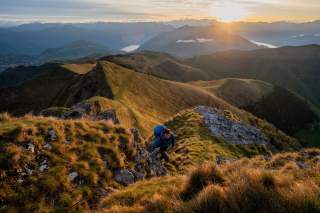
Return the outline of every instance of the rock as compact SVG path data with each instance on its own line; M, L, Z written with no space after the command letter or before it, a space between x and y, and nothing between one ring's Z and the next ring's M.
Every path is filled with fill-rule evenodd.
M252 144L256 143L265 145L269 144L269 139L257 128L251 125L242 123L235 119L231 119L227 117L235 117L233 116L226 116L224 111L214 108L203 106L196 107L196 111L202 115L204 124L210 131L214 136L221 138L228 142L235 144Z
M93 104L91 103L79 103L71 107L71 109L63 114L61 117L63 119L79 119L84 118L90 120L110 120L115 124L119 124L119 120L116 114L116 110L114 109L109 109L105 111L101 112L101 106L99 102L94 102Z
M114 124L118 124L120 123L116 113L116 110L115 109L112 109L105 111L98 114L96 117L97 120L111 120Z
M52 149L52 146L48 143L47 143L43 146L45 149L50 149L48 150Z
M66 140L64 140L63 143L64 144L68 145L69 143L70 145L70 142Z
M216 164L220 165L223 164L228 164L233 162L237 160L238 159L233 158L229 158L221 156L222 155L217 155L216 158Z
M32 143L28 143L27 148L27 149L33 153L34 153L35 149L35 147Z
M45 160L43 160L40 164L40 168L38 169L42 172L43 172L48 169L47 161Z
M73 110L71 110L63 114L62 119L81 119L83 117L83 113L79 112L81 111Z
M29 169L30 168L25 167L25 169L28 174L28 175L32 175L33 174L33 170Z
M49 135L49 139L52 141L56 141L57 140L57 136L54 130L53 129L49 129L48 133Z
M152 158L152 156L150 152L144 147L144 143L142 138L139 133L138 129L134 128L130 130L132 134L132 143L136 150L137 155L136 153L135 161L136 165L135 167L136 177L134 178L138 179L142 178L145 170L149 176L162 176L167 174L165 173L167 173L165 168L159 160Z
M110 194L118 191L118 190L111 187L106 187L108 188L103 189L105 188L100 188L99 191L102 196L106 197L110 195Z
M301 169L303 169L307 168L307 166L304 162L300 161L295 163L298 165L297 166Z
M76 172L72 172L68 175L70 180L71 181L73 182L78 176L78 173Z
M140 172L134 171L132 171L133 175L134 175L135 181L141 180L144 179L144 174Z
M116 170L114 176L115 174L115 180L121 184L122 184L126 186L135 182L135 179L133 174L127 169L119 169L121 170Z

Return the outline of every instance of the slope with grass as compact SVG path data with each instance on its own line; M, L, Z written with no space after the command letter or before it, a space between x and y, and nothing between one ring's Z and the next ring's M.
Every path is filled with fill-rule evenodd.
M0 212L47 212L51 211L62 212L73 211L80 212L92 209L98 204L100 199L110 192L110 188L122 188L116 181L117 170L124 169L136 170L135 166L138 162L135 158L139 155L135 143L143 148L144 142L135 139L132 132L120 126L101 121L75 120L60 120L49 118L27 116L19 118L13 118L3 113L0 117L0 172L1 176L0 183ZM140 166L140 172L147 172L146 167Z
M8 111L11 113L18 115L24 114L32 111L36 113L43 109L53 106L67 106L96 95L113 96L107 88L104 81L103 74L96 69L90 72L92 66L84 64L76 66L72 65L59 65L54 67L54 69L42 70L41 73L30 80L22 83L14 87L5 88L0 90L0 94L1 100L6 100L0 103L0 111Z
M153 179L139 182L113 194L102 202L100 206L102 212L212 212L213 209L217 212L292 212L297 213L306 212L316 212L320 211L319 200L319 165L320 149L309 149L299 152L287 153L274 155L270 158L259 156L252 159L244 159L230 163L220 165L206 164L195 169L185 176L178 176ZM143 196L142 190L148 192L147 196Z
M290 90L296 93L310 101L318 107L320 106L319 72L320 62L320 45L310 45L309 46L293 47L284 47L273 49L265 49L249 51L229 51L208 55L196 57L186 60L187 64L201 69L209 74L214 80L216 75L220 76L222 78L241 78L258 79Z
M300 132L307 131L311 134L317 134L320 132L315 127L313 133L307 130L312 126L319 122L320 118L317 108L299 96L283 88L261 81L249 79L224 79L220 80L203 82L201 81L192 83L211 92L230 103L253 114L258 117L264 119L273 124L278 128L291 135L295 135ZM315 144L315 140L311 139L306 140L307 134L298 134L298 138L306 144Z
M194 68L185 64L178 59L168 54L146 51L129 54L123 55L117 55L105 57L103 59L134 70L136 71L153 75L166 79L170 80L183 82L188 81L201 80L205 80L209 79L209 75L197 68Z
M239 118L234 114L227 110L223 111L225 118L233 123L229 123L227 128L230 128L238 122L258 127L262 134L263 134L268 138L269 142L265 144L257 139L254 143L235 143L210 131L210 127L205 121L205 116L199 109L202 107L197 107L197 108L185 110L177 115L172 119L165 123L175 134L177 143L177 147L170 152L171 162L167 164L168 170L174 174L177 173L183 173L196 166L198 166L207 161L214 162L219 158L228 159L232 160L244 157L250 157L261 154L268 155L273 152L298 150L300 147L296 140L288 136L264 121L261 120L254 117L249 117L249 121L246 121ZM223 132L226 133L227 129Z
M95 96L99 96L111 99L118 102L129 110L131 115L136 119L136 126L140 128L145 137L150 132L154 124L163 122L180 111L184 109L199 105L207 105L222 108L231 109L238 113L246 115L224 101L205 91L191 85L164 80L158 78L147 74L139 73L107 61L100 61L91 71L84 73L74 70L74 65L65 67L59 66L59 70L49 71L44 73L31 80L24 83L19 86L0 90L0 98L7 101L0 103L0 111L8 111L13 114L20 115L33 111L37 113L44 109L51 107L69 107L75 104Z

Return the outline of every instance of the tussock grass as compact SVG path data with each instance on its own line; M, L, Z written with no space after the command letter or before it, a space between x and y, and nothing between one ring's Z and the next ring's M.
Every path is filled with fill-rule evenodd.
M114 170L126 167L131 167L136 154L132 149L132 134L124 128L101 121L71 120L58 120L51 118L37 117L30 114L21 118L12 118L3 120L0 124L0 211L17 212L47 212L52 211L65 212L71 209L76 212L94 208L101 198L101 190L109 186L118 187L114 180ZM72 173L76 174L73 180L68 176Z
M261 156L251 159L243 159L232 163L219 166L211 164L207 164L195 169L185 178L179 179L178 185L181 187L163 185L167 190L154 192L154 196L150 196L146 201L134 200L129 204L117 202L123 198L123 193L121 189L105 209L104 207L104 212L112 212L114 207L128 211L137 212L185 212L189 213L202 212L258 212L291 212L295 213L310 212L320 212L320 184L319 177L320 169L318 155L319 150L315 149L308 149L298 153L288 153L275 155L271 159L267 159ZM292 163L297 163L302 160L308 165L304 168L294 167ZM270 163L277 161L282 155L282 163L275 167L269 167ZM131 194L126 199L130 200L131 196L135 196L134 190L137 186L133 185L125 190L131 190ZM152 187L148 188L148 181L140 182L139 186L144 186L144 190L152 190ZM284 169L290 165L290 170ZM313 161L318 158L317 162ZM161 183L158 179L156 182Z

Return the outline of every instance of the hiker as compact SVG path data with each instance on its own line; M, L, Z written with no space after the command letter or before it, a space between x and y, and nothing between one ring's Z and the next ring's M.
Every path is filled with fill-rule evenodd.
M154 128L154 138L151 146L152 152L152 156L156 158L157 152L158 154L157 150L159 147L161 155L161 159L163 159L168 162L169 160L169 156L167 152L167 150L170 146L170 144L173 148L175 145L175 138L172 132L167 128L163 125L159 125Z

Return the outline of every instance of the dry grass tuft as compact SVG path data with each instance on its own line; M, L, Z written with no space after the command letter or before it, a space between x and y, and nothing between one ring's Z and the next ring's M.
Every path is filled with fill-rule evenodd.
M0 116L0 122L4 122L9 121L13 119L9 113L7 112L3 113L1 113Z
M219 212L223 213L232 212L238 213L261 212L270 212L279 213L286 212L299 213L320 212L320 178L319 180L320 169L319 162L314 162L319 156L318 154L320 150L315 149L311 150L307 150L297 153L287 153L275 155L272 159L266 159L262 157L257 157L253 159L244 159L232 163L219 166L208 164L194 170L185 179L181 179L180 185L184 184L184 188L166 186L167 190L158 193L144 202L133 202L130 204L131 208L125 205L117 205L139 212L168 212L189 213L204 212L202 213ZM306 167L302 168L292 164L304 160ZM117 198L112 202L117 203ZM147 188L147 183L143 185ZM132 192L133 197L136 193ZM119 195L118 199L122 199ZM129 195L126 199L130 199ZM121 190L118 194L121 195ZM137 187L133 185L132 188Z

